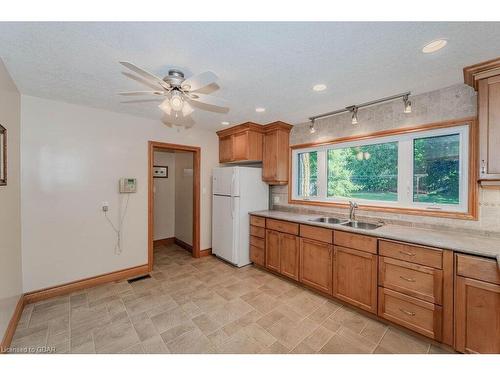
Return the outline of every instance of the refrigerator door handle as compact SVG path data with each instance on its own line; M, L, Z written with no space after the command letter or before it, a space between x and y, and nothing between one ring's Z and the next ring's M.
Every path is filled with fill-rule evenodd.
M230 206L231 214L231 218L234 219L234 198L232 195L230 198Z

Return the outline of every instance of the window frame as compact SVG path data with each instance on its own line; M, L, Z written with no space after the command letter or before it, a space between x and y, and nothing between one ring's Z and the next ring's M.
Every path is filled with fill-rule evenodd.
M289 203L322 206L347 207L349 200L354 200L364 209L432 216L453 217L468 219L477 219L477 213L477 125L475 119L470 118L461 120L430 124L409 128L404 128L350 137L345 137L325 142L290 146L290 164ZM327 197L327 150L392 142L398 141L398 201L388 201L372 200L344 197ZM459 204L441 204L425 202L413 202L413 170L414 166L413 155L414 139L452 134L459 134L460 140L459 185ZM318 195L307 197L297 195L297 153L318 151Z

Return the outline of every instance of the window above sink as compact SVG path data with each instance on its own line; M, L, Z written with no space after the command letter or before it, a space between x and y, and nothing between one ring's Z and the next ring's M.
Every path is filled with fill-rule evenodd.
M416 128L400 129L341 139L314 145L292 146L291 165L290 203L332 206L346 206L350 199L359 203L363 209L378 209L389 211L401 211L416 214L451 217L475 218L477 209L477 203L475 179L476 170L475 155L476 123L472 120L459 121L427 125Z

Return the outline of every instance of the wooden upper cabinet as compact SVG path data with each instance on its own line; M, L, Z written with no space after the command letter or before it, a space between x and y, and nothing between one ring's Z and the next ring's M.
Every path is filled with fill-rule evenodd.
M479 179L482 185L500 185L500 58L491 60L464 68L464 81L478 91L478 109L479 131Z
M455 349L461 352L476 353L493 353L500 354L500 271L496 261L472 256L456 255L456 261L457 265L455 289Z
M262 161L262 152L264 127L254 123L249 122L216 132L219 137L219 163L245 162L258 162Z
M300 238L300 282L305 284L325 293L330 294L332 293L332 255L333 247L331 244L304 238Z
M289 163L289 136L292 126L283 122L278 121L273 123L268 124L264 126L265 131L263 141L263 165L262 180L271 185L284 185L288 183Z

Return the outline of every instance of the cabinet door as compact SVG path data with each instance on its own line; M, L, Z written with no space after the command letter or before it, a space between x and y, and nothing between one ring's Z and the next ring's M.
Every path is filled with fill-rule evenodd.
M248 158L248 132L242 132L233 135L233 160L237 161L240 160L247 160Z
M333 296L365 310L375 313L377 312L377 255L365 252L338 246L334 246L333 273Z
M223 163L232 161L233 157L233 147L232 136L227 136L219 139L219 159L220 163Z
M278 152L277 145L278 147L278 131L273 131L265 134L263 140L263 157L262 176L264 181L268 182L272 182L276 180L277 174Z
M495 76L486 79L480 80L478 90L478 109L480 141L480 178L485 180L492 179L500 180L500 76Z
M457 275L455 290L455 349L461 352L478 353L493 353L500 354L500 285L493 284L463 277Z
M280 271L283 275L291 278L297 280L299 279L299 238L296 236L284 233L280 233Z
M300 270L299 277L301 282L325 293L331 294L332 290L332 245L310 239L300 238Z
M276 231L270 230L266 230L266 246L265 253L266 263L266 267L274 271L280 272L280 233Z

